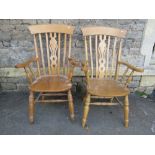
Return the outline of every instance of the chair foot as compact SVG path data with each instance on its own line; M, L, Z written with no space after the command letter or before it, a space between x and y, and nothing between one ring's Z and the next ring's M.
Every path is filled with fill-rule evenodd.
M29 116L29 120L30 124L34 124L34 118Z
M128 128L129 124L128 120L127 122L126 120L124 124L125 128Z
M86 122L87 121L82 121L82 125L83 129L89 130L89 128Z
M72 114L71 113L70 118L73 122L75 120L75 116L76 115Z
M31 124L34 123L34 98L33 93L31 90L29 97L29 121Z
M86 120L82 119L82 127L85 128L86 126Z

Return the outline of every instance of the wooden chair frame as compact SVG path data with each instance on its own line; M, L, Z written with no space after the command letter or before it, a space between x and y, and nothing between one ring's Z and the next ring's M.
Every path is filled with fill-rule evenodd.
M72 36L74 31L74 27L69 25L51 24L46 25L33 25L29 26L29 29L34 38L34 44L35 52L36 56L22 63L15 66L17 68L24 68L29 84L30 95L29 96L29 119L30 123L34 123L34 117L35 103L39 102L44 103L58 103L69 102L70 119L74 120L74 107L73 100L71 92L71 85L72 87L71 81L73 74L74 68L79 65L79 62L71 57L71 50ZM61 96L67 96L67 99L47 99L47 97L59 97ZM35 98L33 94L39 91L39 96Z
M120 29L105 27L97 27L86 27L82 28L82 32L84 37L85 49L85 62L82 63L82 71L84 71L86 78L87 89L87 93L84 99L84 108L82 122L82 126L85 127L89 110L90 105L101 105L108 106L122 104L118 98L122 96L125 98L124 103L124 119L125 127L128 127L129 117L129 104L128 97L129 91L128 86L132 79L134 72L143 72L144 70L136 67L128 63L121 60L122 47L123 39L126 35L128 31ZM119 81L119 72L122 65L126 67L120 82ZM91 99L99 99L99 98L108 100L108 102L92 102ZM92 56L95 55L95 57Z

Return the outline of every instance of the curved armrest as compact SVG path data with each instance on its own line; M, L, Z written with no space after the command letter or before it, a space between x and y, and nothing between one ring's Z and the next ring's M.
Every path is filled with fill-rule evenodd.
M89 79L89 72L88 61L84 61L86 62L82 62L81 65L81 70L84 71L86 78L87 82Z
M75 59L76 58L70 58L69 56L68 60L71 65L71 67L69 69L68 76L69 80L71 80L73 75L74 68L76 67L80 67L81 66L81 62L80 61Z
M32 57L32 58L22 63L18 64L15 65L16 68L24 68L31 64L32 62L36 62L38 59L38 57Z
M24 68L26 75L27 78L30 84L32 84L33 79L37 77L36 76L35 73L34 73L32 68L31 68L30 64L37 61L38 59L38 57L32 57L32 58L28 60L23 63L21 63L14 66L17 68Z
M121 64L126 66L130 69L137 72L144 72L144 69L140 68L138 68L126 62L120 61L118 61L118 64Z
M121 83L126 87L127 87L132 80L132 77L135 71L138 72L144 72L144 69L138 68L126 62L120 61L118 61L118 64L121 64L126 66L127 68L124 73L122 77ZM127 77L126 75L128 71L129 68L131 71L129 75Z
M80 67L81 66L81 62L80 61L75 59L76 58L70 58L69 56L68 60L72 66L76 67Z
M81 70L85 72L85 73L88 72L89 68L88 70L88 61L84 61L86 62L82 62L81 65Z

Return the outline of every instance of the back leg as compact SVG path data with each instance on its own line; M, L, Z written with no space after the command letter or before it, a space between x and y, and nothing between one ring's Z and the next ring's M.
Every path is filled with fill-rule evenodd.
M34 123L34 96L32 91L30 91L29 100L29 104L28 108L29 114L29 121L30 123Z
M74 120L75 119L74 110L73 97L72 98L71 90L69 90L68 93L68 99L69 103L68 101L69 105L69 109L70 115L71 120Z

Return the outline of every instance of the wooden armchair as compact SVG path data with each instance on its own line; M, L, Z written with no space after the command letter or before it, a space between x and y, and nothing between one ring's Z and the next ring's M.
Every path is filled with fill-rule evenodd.
M129 107L128 96L130 92L127 85L131 82L133 73L136 72L143 72L143 69L141 69L122 61L121 59L122 47L122 43L123 39L126 35L127 31L119 29L104 27L83 27L82 32L84 37L85 47L85 61L82 65L82 69L85 73L87 86L87 94L84 100L84 109L82 121L82 126L85 127L90 105L102 105L106 106L115 105L122 102L119 101L118 97L125 97L124 106L124 117L125 127L128 127L129 117L128 119L129 113ZM121 65L125 66L126 68L121 79L121 83L119 79L118 81L119 75L119 70ZM103 102L94 102L90 100L101 99Z
M72 84L71 83L74 67L78 66L79 62L72 58L71 57L71 46L72 36L74 29L74 27L67 25L48 24L50 25L35 25L29 26L29 29L34 38L34 44L36 56L25 62L21 64L17 64L15 68L24 68L29 84L30 95L29 96L29 119L30 123L34 123L34 115L35 103L38 102L46 103L69 102L69 107L70 117L73 121L74 117L74 106L71 91ZM36 98L34 98L34 93L38 93L39 91L39 96ZM66 97L63 100L61 96Z

